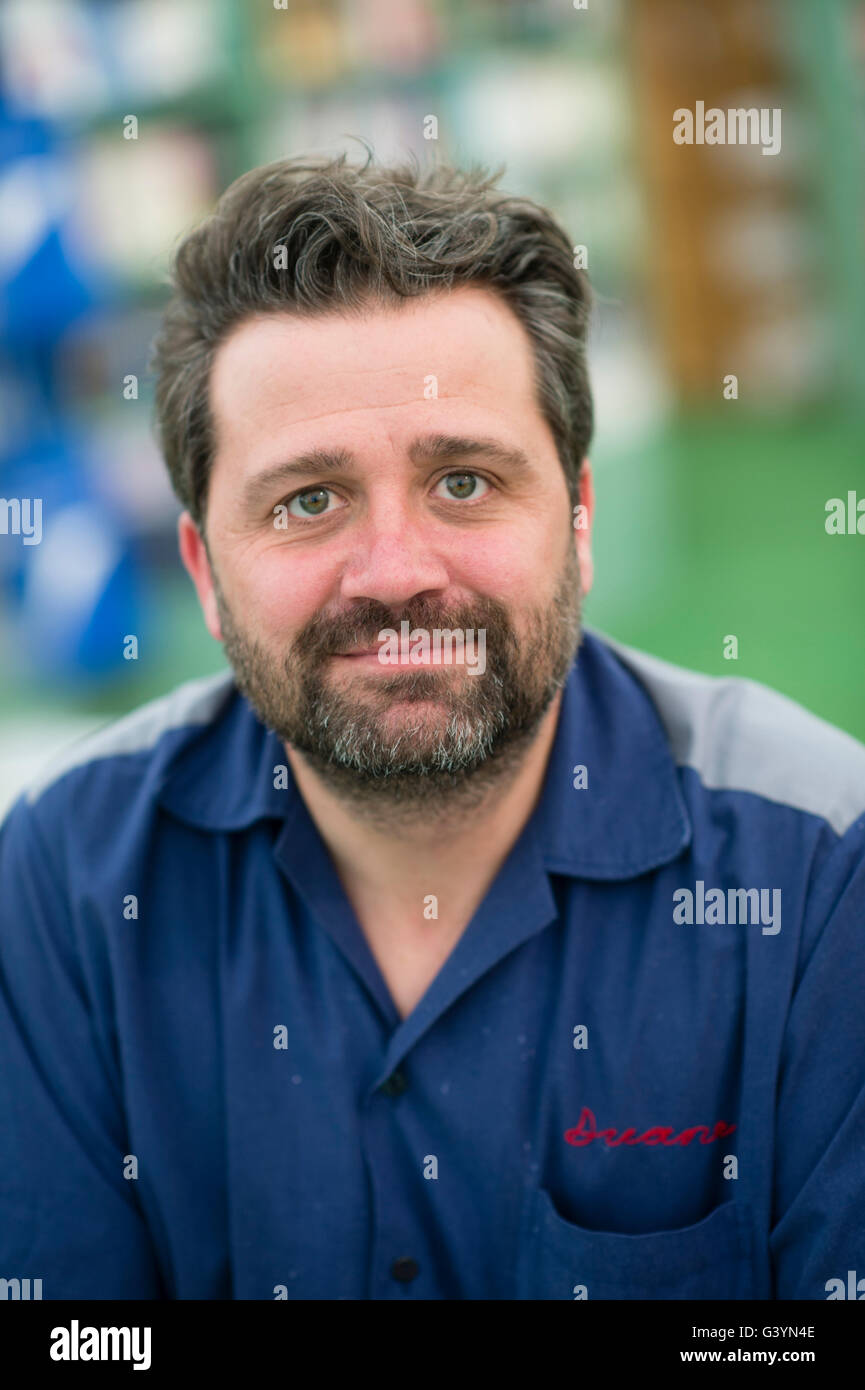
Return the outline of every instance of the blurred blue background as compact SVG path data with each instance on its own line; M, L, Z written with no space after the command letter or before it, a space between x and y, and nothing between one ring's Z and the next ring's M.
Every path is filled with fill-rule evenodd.
M360 149L350 136L364 137L382 160L414 150L421 160L506 162L503 187L551 205L586 258L598 301L589 353L596 404L596 585L585 612L588 623L665 658L709 672L761 679L865 740L865 535L826 533L826 502L865 494L865 11L852 0L592 0L584 11L569 0L308 0L5 0L0 26L0 808L69 739L185 679L223 666L222 649L208 637L175 547L176 505L153 440L148 348L166 298L168 254L232 179L249 167L288 155ZM768 158L755 146L679 146L672 141L673 111L696 104L782 108L782 152ZM728 374L738 377L738 398L723 395ZM738 659L723 657L727 637L738 638ZM435 142L423 138L428 115L439 123Z

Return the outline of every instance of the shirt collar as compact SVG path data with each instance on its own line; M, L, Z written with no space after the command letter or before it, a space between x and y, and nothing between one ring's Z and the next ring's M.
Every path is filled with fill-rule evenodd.
M548 871L593 879L612 880L635 877L677 857L691 841L691 826L666 734L648 694L598 634L587 630L563 690L559 719L541 794L530 822ZM198 828L213 831L241 830L264 818L285 819L300 799L279 737L264 726L236 687L216 720L184 746L170 762L159 788L159 803L176 817Z
M559 721L534 822L548 871L592 879L612 880L636 877L676 858L690 844L692 828L666 732L647 692L597 633L586 631L563 693Z

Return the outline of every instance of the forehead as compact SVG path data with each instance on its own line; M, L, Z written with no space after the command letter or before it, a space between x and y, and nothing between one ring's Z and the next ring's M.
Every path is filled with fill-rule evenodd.
M370 413L390 411L389 423L397 427L403 416L441 407L443 401L468 425L470 415L502 426L535 410L534 363L530 339L516 315L493 290L465 285L456 290L406 301L396 306L371 305L360 314L330 314L316 318L281 312L252 318L238 325L216 351L210 381L210 403L215 425L217 451L243 443L247 451L257 437L272 439L274 430L343 419L342 423L370 424Z

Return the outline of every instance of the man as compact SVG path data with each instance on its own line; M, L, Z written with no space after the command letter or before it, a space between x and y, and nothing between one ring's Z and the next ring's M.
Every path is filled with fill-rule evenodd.
M860 984L865 952L865 749L783 698L750 682L702 678L581 631L581 600L591 586L591 405L583 360L588 294L565 234L542 208L502 194L485 174L353 166L341 160L281 162L243 176L177 252L174 296L156 344L157 402L163 454L182 505L179 552L234 672L185 685L83 743L15 804L0 837L3 919L0 935L0 1252L5 1277L43 1279L43 1298L355 1299L820 1298L865 1262L865 1047Z

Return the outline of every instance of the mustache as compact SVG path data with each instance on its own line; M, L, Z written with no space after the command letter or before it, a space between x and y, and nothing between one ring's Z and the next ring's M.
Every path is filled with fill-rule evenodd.
M365 600L347 612L334 614L318 613L301 631L294 641L294 656L304 658L321 659L353 647L375 647L381 631L386 628L399 630L401 622L408 622L411 629L474 629L485 628L505 637L513 632L506 607L495 599L485 599L448 607L430 600L418 599L396 610L386 604L373 600Z

